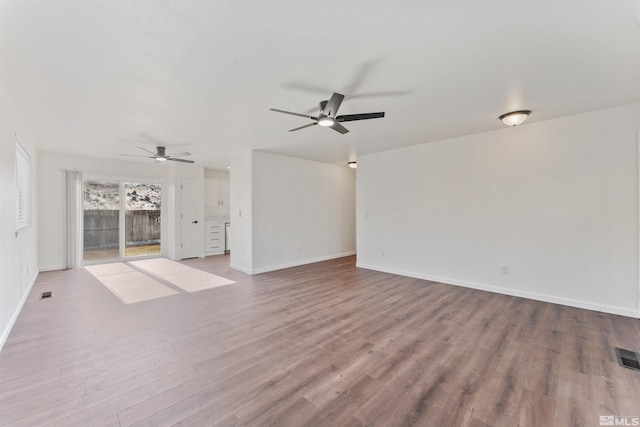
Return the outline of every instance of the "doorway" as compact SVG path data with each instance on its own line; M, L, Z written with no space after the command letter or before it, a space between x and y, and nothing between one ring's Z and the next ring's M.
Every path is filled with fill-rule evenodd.
M162 188L160 184L152 183L127 182L115 180L85 179L84 184L83 217L83 264L159 255L162 251L161 244L161 208Z
M181 181L181 226L182 230L181 253L181 258L183 259L200 257L203 250L203 224L200 223L200 211L198 208L198 200L200 200L201 188L198 179L183 177Z

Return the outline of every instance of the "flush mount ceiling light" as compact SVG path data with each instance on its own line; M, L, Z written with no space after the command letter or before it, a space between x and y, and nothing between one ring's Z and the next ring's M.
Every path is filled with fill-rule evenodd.
M532 112L529 110L518 110L520 111L515 111L504 114L499 117L499 118L505 125L510 126L516 126L524 122Z
M355 161L351 161L346 164L351 168L355 168L353 169L357 168L357 163Z

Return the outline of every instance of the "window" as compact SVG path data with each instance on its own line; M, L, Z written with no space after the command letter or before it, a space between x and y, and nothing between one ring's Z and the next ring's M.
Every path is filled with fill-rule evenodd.
M16 164L15 168L16 172L16 232L31 225L31 171L30 156L16 138Z

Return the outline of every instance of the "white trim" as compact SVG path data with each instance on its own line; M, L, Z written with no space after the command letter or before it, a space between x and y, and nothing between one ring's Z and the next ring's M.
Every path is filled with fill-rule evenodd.
M118 248L119 258L123 260L127 257L125 256L126 252L126 208L127 196L124 187L125 183L120 179L118 189L119 204L118 221L119 224L118 229L118 240L119 246ZM83 260L83 266L84 264L84 258Z
M46 266L44 267L40 266L39 268L39 272L57 271L61 270L65 270L68 268L64 265L59 265L57 266Z
M229 268L248 274L253 274L251 270L243 267L232 264L230 264Z
M319 262L355 255L357 251L350 251L342 253L325 256L309 259L295 261L288 263L271 266L264 267L253 269L245 269L247 268L231 265L229 267L248 274L258 274L284 269Z
M638 223L637 246L637 264L638 268L637 273L638 286L637 301L637 310L640 314L640 109L639 107L638 116L638 122L637 145L637 165L636 169L638 190Z
M463 281L442 277L432 276L416 273L404 271L392 268L381 267L360 263L356 263L356 267L373 270L403 276L426 280L446 284L458 286L501 294L525 298L579 308L619 315L636 318L640 318L640 310L637 310L613 306L603 305L586 301L559 297L537 293L517 290L496 286L472 282Z
M36 272L32 277L29 285L27 289L22 297L5 329L0 337L0 352L1 352L6 341L29 295L38 275Z
M219 251L207 252L205 250L204 257L219 255L224 255L225 253L224 249L223 251Z

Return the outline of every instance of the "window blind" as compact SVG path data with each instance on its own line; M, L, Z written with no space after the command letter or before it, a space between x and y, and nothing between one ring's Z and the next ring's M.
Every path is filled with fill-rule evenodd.
M30 179L31 175L30 166L30 156L17 139L16 140L16 222L16 232L31 225L31 184Z

